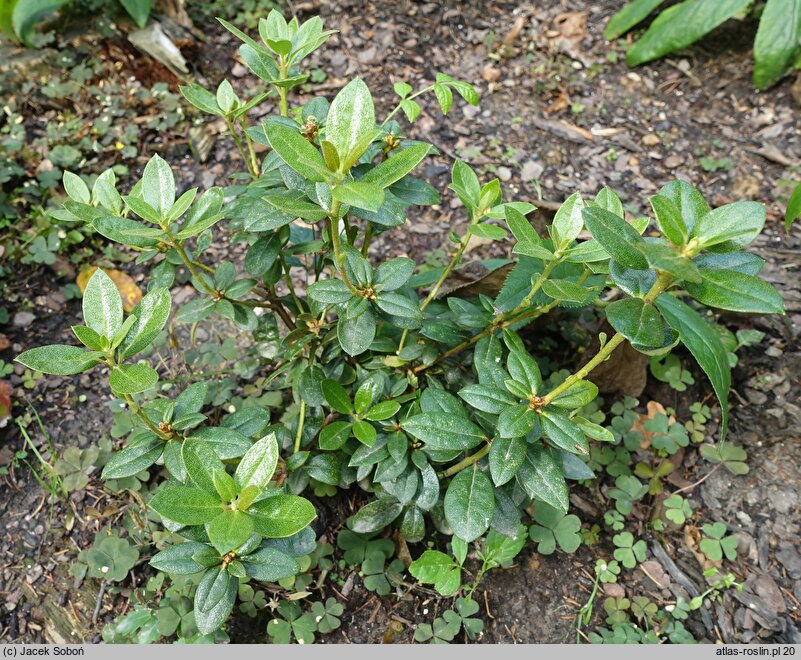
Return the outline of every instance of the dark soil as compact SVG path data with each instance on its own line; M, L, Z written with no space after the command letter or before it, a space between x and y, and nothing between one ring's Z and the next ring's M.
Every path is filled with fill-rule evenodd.
M801 344L800 233L786 238L780 221L789 178L796 178L801 148L798 82L790 79L759 95L750 85L752 23L725 25L703 43L677 56L632 71L625 66L623 50L602 39L604 23L623 3L568 0L522 4L515 2L367 2L345 1L318 6L327 26L341 31L319 55L319 66L330 75L323 85L329 94L353 74L367 78L382 112L394 105L391 83L403 79L417 86L440 70L476 84L483 99L478 109L456 102L448 119L440 116L431 98L409 136L433 141L444 153L441 162L427 166L426 177L444 192L449 162L457 156L501 178L508 196L537 203L537 180L546 212L576 189L591 195L607 184L619 192L631 213L647 213L647 198L669 179L683 177L699 186L714 206L745 198L765 202L770 213L766 229L754 248L768 263L763 275L780 289L788 310L786 317L734 316L725 319L730 328L756 328L766 333L763 344L743 350L735 370L730 441L748 451L749 474L738 478L704 463L689 455L676 478L687 490L696 514L695 523L722 521L739 537L741 552L729 567L745 586L742 593L728 592L721 601L687 624L700 640L732 642L801 642L801 473ZM0 641L96 641L102 623L125 611L125 599L105 598L96 624L91 622L98 584L91 580L75 586L67 570L77 548L86 548L103 521L86 512L101 510L108 496L94 473L89 489L52 506L25 468L0 480ZM527 547L514 568L489 575L479 589L486 642L558 642L575 640L574 615L589 593L596 558L612 556L607 533L604 542L571 555L540 556ZM39 412L56 449L93 444L106 432L111 419L101 378L44 378L33 391L22 389L19 368L11 379L17 401L27 397ZM429 622L450 603L421 591L383 600L364 590L357 576L347 599L331 591L346 606L342 627L321 641L352 642L410 641L413 624ZM68 341L69 327L79 319L79 302L63 300L49 272L23 272L4 294L13 315L24 301L33 301L36 319L30 326L3 328L13 345L0 356L8 362L18 351L48 342ZM647 595L660 604L685 595L687 581L704 590L703 568L685 543L670 544L606 592L611 595ZM382 235L375 243L376 256L405 252L419 261L429 252L446 248L448 232L466 222L458 201L445 191L441 207L414 215L406 226ZM237 168L232 144L220 137L203 167L187 157L187 145L158 149L171 156L186 186L222 183ZM227 35L213 29L195 73L216 83L235 44ZM683 411L695 400L712 400L707 382L696 372L696 387L681 395L651 383L639 401L657 400ZM576 489L572 492L577 514L587 523L596 522L610 506L603 489ZM263 625L242 616L230 626L234 641L264 641ZM0 444L4 465L23 441L10 423ZM332 522L353 513L343 501L328 515ZM251 84L240 64L230 72L241 85ZM404 624L396 636L389 633L392 621Z

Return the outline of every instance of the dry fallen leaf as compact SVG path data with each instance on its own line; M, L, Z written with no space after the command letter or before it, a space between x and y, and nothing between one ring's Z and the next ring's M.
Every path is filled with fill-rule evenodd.
M142 298L142 291L129 275L119 270L102 269L110 277L117 287L123 299L123 307L126 312L130 313ZM80 272L76 279L76 283L82 293L83 293L89 280L97 269L96 265Z
M579 40L585 37L587 25L587 16L586 12L567 12L557 15L554 19L554 24L561 36L573 40Z

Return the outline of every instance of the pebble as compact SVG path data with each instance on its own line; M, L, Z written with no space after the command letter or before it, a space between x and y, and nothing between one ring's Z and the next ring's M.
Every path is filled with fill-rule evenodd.
M541 163L531 160L527 160L523 165L521 169L521 179L524 181L529 181L537 179L541 176L544 171L544 167Z
M497 167L496 173L498 177L502 182L506 182L510 180L512 176L512 172L509 168L504 166Z
M782 543L781 548L776 554L776 558L785 568L790 576L794 579L801 579L801 556L793 545L789 543Z
M644 145L649 146L655 146L661 142L660 138L656 134L650 133L643 136L642 141Z
M15 327L22 328L30 326L36 319L36 317L33 313L29 312L17 312L13 318L13 324Z

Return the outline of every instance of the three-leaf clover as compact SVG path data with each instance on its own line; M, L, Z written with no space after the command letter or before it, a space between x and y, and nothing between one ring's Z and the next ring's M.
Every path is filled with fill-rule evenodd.
M732 535L726 535L727 529L726 525L721 522L704 524L702 528L705 536L700 542L699 546L702 552L712 561L721 561L724 555L728 559L733 561L737 555L738 539Z
M638 540L635 542L633 535L629 532L621 532L613 537L613 542L616 547L614 554L615 559L622 563L624 567L631 569L635 567L638 563L645 561L647 554L647 546L644 540Z
M540 554L549 555L555 551L557 544L565 553L574 553L581 544L582 538L579 532L581 525L580 519L571 513L567 515L545 503L537 501L535 504L534 515L535 524L530 527L529 535L532 540L538 543L537 550Z
M664 508L664 515L667 520L678 526L682 526L692 514L692 509L689 501L678 494L673 494L664 500L663 504Z

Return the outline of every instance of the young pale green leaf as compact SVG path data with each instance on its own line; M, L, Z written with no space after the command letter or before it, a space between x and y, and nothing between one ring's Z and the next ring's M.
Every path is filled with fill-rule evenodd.
M123 311L122 298L114 282L102 269L98 268L89 280L83 295L83 315L87 326L101 335L111 339L121 327L123 320Z
M427 156L431 149L431 145L425 144L417 144L401 150L392 150L391 157L385 160L365 174L360 181L383 189L398 181L411 171Z
M281 159L294 170L309 180L317 182L325 182L330 174L323 158L316 148L303 137L298 130L282 124L271 122L264 123L264 129L271 146Z
M605 38L610 41L616 39L644 20L651 12L664 2L664 0L631 0L616 14L611 18L605 29L604 34Z
M213 546L221 555L236 549L246 541L254 531L255 526L254 519L244 512L227 509L218 514L213 520L206 525L206 531Z
M193 555L206 550L208 546L203 543L188 541L169 546L152 557L149 563L156 570L175 575L189 575L201 572L207 567L193 559Z
M109 384L111 388L115 393L124 395L143 392L155 386L158 381L158 373L148 365L144 363L136 363L138 364L121 365L113 368L109 376Z
M669 273L678 279L683 279L689 282L701 282L701 276L696 265L687 257L677 253L674 249L662 242L649 242L643 244L643 252L651 268Z
M171 307L171 298L168 288L156 288L147 293L136 306L132 313L136 321L123 340L120 346L120 356L124 359L134 356L149 346L161 331L168 319Z
M598 388L592 382L584 380L579 380L555 397L550 403L550 405L569 410L577 410L590 403L595 399L598 393Z
M677 331L682 342L688 349L709 378L721 405L721 441L725 440L728 415L728 398L731 381L731 375L727 353L714 329L695 311L672 295L665 293L657 298L656 305L670 326Z
M90 204L91 198L89 188L79 176L69 171L65 170L63 174L63 185L66 192L69 197L74 200L86 204Z
M321 383L322 391L329 406L336 411L343 414L353 414L354 410L351 400L346 390L337 381L330 379L326 379Z
M637 298L631 298L613 302L606 308L607 318L614 329L627 338L630 342L641 346L654 347L662 346L664 339L664 324L658 311L652 304L646 303L642 300Z
M173 173L168 163L158 155L154 155L145 166L142 178L142 198L150 207L156 211L161 219L165 219L174 203L176 191Z
M692 236L698 238L703 248L707 248L724 243L730 243L739 247L749 244L763 229L766 216L765 208L763 204L756 202L735 202L715 209L711 211L700 219L693 229ZM731 249L719 250L727 253Z
M232 503L236 497L238 490L235 482L232 476L223 468L214 469L212 473L212 480L216 493L224 504ZM246 489L243 492L247 501L245 505L238 503L240 509L247 508L259 493L254 493L254 488Z
M307 526L317 515L314 506L304 498L292 495L274 495L251 505L247 513L255 519L255 531L267 538L283 538L293 535Z
M172 222L180 218L189 208L195 199L197 192L197 188L192 188L181 195L172 206L167 216L167 221Z
M81 343L92 351L103 351L107 346L107 340L95 331L85 326L72 326L71 329Z
M691 236L694 228L700 219L706 215L711 209L699 191L685 180L676 180L668 183L660 190L659 195L669 200L678 211L687 231Z
M788 234L794 222L798 217L801 217L801 184L798 184L792 193L788 201L785 214L785 230Z
M239 581L236 577L231 576L224 568L210 568L202 578L197 588L194 600L194 619L200 633L204 635L210 635L219 629L227 620L236 601L238 591Z
M375 131L375 113L372 97L368 88L362 79L356 78L346 85L337 95L331 105L326 120L325 137L334 147L339 157L341 163L354 162L369 145L364 145L364 139Z
M686 243L689 235L688 229L683 219L679 210L672 200L662 195L654 195L649 200L657 220L657 224L664 235L675 245L682 245Z
M501 486L513 479L525 459L527 444L523 437L500 437L493 440L488 457L491 477L496 487Z
M165 484L150 501L149 506L160 515L169 520L185 525L195 525L204 524L214 519L222 510L222 505L219 498L198 488L189 486Z
M179 90L186 100L191 104L202 111L214 115L221 116L224 114L217 103L217 100L214 94L194 82L187 86L179 85Z
M224 471L225 467L210 445L200 440L190 438L183 442L181 448L181 456L188 476L197 487L209 494L220 499L219 494L214 482L214 471Z
M397 502L379 499L368 503L353 516L348 522L350 529L358 533L371 533L383 529L397 519L403 510L403 506Z
M376 332L376 319L372 311L368 308L356 318L350 318L341 315L337 324L337 337L342 348L348 355L355 356L359 355L368 349L372 343Z
M453 166L452 173L452 183L450 187L454 190L465 205L469 208L477 208L479 204L481 192L481 187L476 174L471 167L461 160L456 160Z
M234 476L236 484L240 491L249 486L255 486L264 491L276 468L278 459L278 446L276 437L273 432L256 442L245 454L236 469Z
M80 347L67 345L51 345L34 348L24 352L15 358L14 360L35 371L55 375L71 375L81 373L99 363L102 353L94 351L87 351Z
M686 290L694 298L707 306L739 312L772 314L777 313L784 314L784 304L781 297L773 286L755 276L731 270L723 269L719 270L702 270L703 280L700 284L687 283Z
M641 251L644 241L638 232L627 222L613 213L598 207L587 207L582 210L582 216L590 233L601 244L611 257L627 268L638 269L648 269L648 263Z
M451 480L444 498L444 511L446 519L455 535L467 542L471 542L486 532L492 519L495 507L495 501L492 483L485 473L474 466L472 468L461 471Z
M687 47L727 20L744 11L752 0L718 0L711 2L704 0L686 0L679 4L670 7L662 12L654 21L646 32L627 52L627 63L631 66L636 66Z
M481 443L485 438L484 432L467 418L444 412L429 412L416 415L401 422L401 426L404 430L425 443L427 448L437 450L450 450L454 449L463 450L469 449Z
M555 247L563 251L571 242L577 238L584 226L584 222L582 214L585 207L584 201L578 192L570 196L560 207L557 211L553 221L552 228Z
M594 201L596 206L597 206L612 213L622 219L625 217L625 211L621 200L615 191L608 187L603 187L597 194Z
M444 553L436 550L426 550L419 558L412 562L409 568L409 573L420 582L426 584L433 584L436 591L441 595L446 597L454 595L461 586L461 567L450 557Z
M571 453L585 455L589 455L589 446L585 436L580 427L564 415L548 410L542 410L541 415L543 431L545 435L553 445Z
M384 202L384 192L382 188L377 185L360 180L351 182L333 187L331 191L334 198L347 205L374 212L377 212Z

